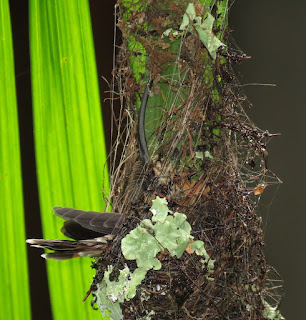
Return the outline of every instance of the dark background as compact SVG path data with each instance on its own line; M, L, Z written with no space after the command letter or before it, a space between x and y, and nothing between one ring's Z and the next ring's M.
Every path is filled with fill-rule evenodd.
M288 319L295 320L306 319L305 305L306 291L305 281L306 263L305 246L306 240L305 231L305 202L306 154L305 150L306 116L306 89L305 85L306 71L305 65L306 57L305 20L306 16L306 1L256 0L236 0L230 11L230 26L234 31L233 35L239 47L253 58L236 68L242 83L275 83L277 87L248 86L244 89L254 107L247 111L256 125L271 132L281 132L283 136L272 139L268 145L269 157L269 167L285 182L280 186L267 188L262 197L259 212L265 222L266 256L269 264L277 269L285 281L285 294L281 306L282 314ZM30 69L28 35L28 1L10 0L14 45L22 158L25 209L27 217L26 225L28 238L38 238L42 236L40 223L34 152L31 101ZM94 36L99 79L101 91L107 89L101 75L109 79L112 66L113 33L113 9L115 1L90 0ZM34 320L51 319L51 314L45 265L45 261L32 249L29 253L32 313ZM109 120L109 107L103 109L105 129Z

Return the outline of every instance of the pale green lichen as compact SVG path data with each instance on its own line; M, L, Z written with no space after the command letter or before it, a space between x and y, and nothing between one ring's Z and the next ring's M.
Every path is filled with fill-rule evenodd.
M150 209L153 215L152 220L148 219L143 220L140 225L130 232L122 241L122 252L127 260L136 260L138 268L145 272L151 269L159 270L161 267L161 263L156 257L157 253L167 249L171 256L175 256L181 258L188 245L193 239L190 233L191 227L187 220L186 215L178 212L172 213L165 198L156 197L156 199L152 201L152 205ZM203 241L196 241L191 244L191 251L205 258L201 261L207 268L207 280L214 280L208 276L214 272L214 260L210 259L205 249Z
M204 260L203 258L201 261L203 265L203 268L207 267L207 273L205 276L207 280L212 281L215 279L209 276L214 272L214 266L215 260L212 260L206 251L204 246L204 242L199 240L194 242L190 246L193 253L194 251L197 255L204 256Z
M122 275L120 284L115 281L110 281L109 277L114 267L109 266L108 270L104 272L104 277L102 281L98 286L98 289L94 292L97 299L96 302L100 308L103 320L121 320L123 316L121 311L120 304L124 299L123 287L121 293L119 288L123 286L121 282L125 282L124 277ZM121 269L120 275L124 273L126 271Z
M153 269L157 270L161 268L161 263L156 257L157 253L161 251L162 249L161 245L157 242L155 238L149 233L147 228L139 226L134 229L122 240L121 245L123 254L127 260L136 260L137 266L142 269L147 270ZM144 220L142 224L145 225L146 220Z
M262 302L264 307L262 314L265 319L270 320L285 320L285 319L281 314L277 306L275 307L272 306L262 298ZM254 307L248 304L246 304L246 310L250 311L254 310Z
M208 158L213 159L213 157L209 151L205 151L205 157Z
M203 44L207 49L212 58L215 59L217 50L220 46L225 46L214 34L212 30L215 19L208 11L205 18L199 17L201 16L196 16L196 12L194 3L189 3L188 5L181 24L179 28L180 31L187 31L199 37L199 38ZM172 29L168 29L162 34L165 36L171 35L176 37L181 35L181 32Z
M120 303L133 298L136 294L136 288L144 279L148 270L152 269L158 270L162 267L161 263L156 257L158 253L167 250L171 256L175 256L180 259L190 243L191 252L195 252L198 255L204 257L201 261L203 264L203 268L207 268L206 279L213 280L210 276L213 272L214 268L214 260L211 260L205 249L202 241L193 241L194 237L190 235L191 227L187 220L186 215L178 212L172 213L165 198L156 197L152 202L150 210L153 215L152 219L145 219L134 229L122 239L121 245L122 253L127 260L136 260L137 267L132 273L127 266L122 270L120 270L119 278L114 281L110 281L110 275L113 271L113 267L109 266L107 271L105 271L103 280L95 293L97 297L97 303L101 310L104 319L119 320L122 315L120 307Z
M153 222L157 222L158 221L163 223L165 220L168 214L168 213L172 212L168 209L168 204L166 199L164 198L160 198L158 197L159 200L158 201L154 200L152 201L152 205L150 209L153 215L152 220Z
M284 318L281 314L277 307L273 307L267 302L262 298L262 301L264 306L263 315L266 319L273 320L284 320Z
M124 302L125 300L129 300L135 296L136 292L136 288L141 282L145 277L146 273L140 268L136 269L132 274L127 266L122 270L120 272L118 279L111 281L110 276L113 271L113 266L108 266L108 270L104 272L104 276L102 282L98 285L98 289L95 291L95 295L97 298L96 304L97 303L101 311L103 320L118 320L122 319L122 312L120 307L120 303Z
M204 156L203 158L203 152L198 152L198 150L195 154L195 157L199 159L203 160Z

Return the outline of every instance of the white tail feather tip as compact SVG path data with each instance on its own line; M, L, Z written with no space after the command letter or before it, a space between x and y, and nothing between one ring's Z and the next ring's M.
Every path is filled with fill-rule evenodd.
M37 239L28 239L27 238L26 243L31 244L35 244Z

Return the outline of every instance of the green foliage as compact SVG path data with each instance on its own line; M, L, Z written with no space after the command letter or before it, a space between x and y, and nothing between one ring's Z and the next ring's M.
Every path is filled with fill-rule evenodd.
M25 239L25 231L22 186L21 165L19 145L19 137L14 68L14 63L9 4L7 0L2 0L0 4L0 64L1 68L0 77L0 181L1 219L1 228L0 239L2 246L0 258L0 266L1 272L0 277L1 315L6 319L31 319L27 261Z
M215 36L214 32L219 25L222 31L227 20L227 2L223 1L217 4L217 20L210 13L210 8L214 5L214 1L208 0L199 1L204 5L204 16L197 16L194 4L182 0L175 7L171 7L169 3L157 2L153 5L143 0L132 1L128 0L122 0L122 23L120 27L124 36L128 41L130 68L138 85L140 85L140 90L136 92L136 106L139 107L143 91L148 81L149 73L154 74L159 71L162 81L154 82L154 88L148 102L145 119L146 137L150 155L158 148L164 152L164 146L159 145L156 139L156 129L162 131L165 124L164 118L168 111L179 107L190 93L182 86L178 94L169 87L169 83L174 86L180 84L186 76L178 63L182 48L182 36L188 31L201 40L207 50L204 49L199 61L203 64L203 79L206 87L212 89L210 95L214 102L219 102L218 90L214 88L213 65L217 49L225 44L221 43L223 34L220 30ZM169 17L153 18L158 8L169 12ZM171 132L165 131L163 141L167 147L172 136ZM192 45L184 54L189 54L188 59L193 60L194 49ZM145 19L144 12L150 13L152 20ZM161 27L162 36L152 31ZM132 19L137 11L137 24ZM142 36L144 30L148 32L146 36ZM178 114L172 119L178 118L182 115ZM186 4L185 13L181 11Z
M212 58L215 59L216 57L216 53L217 49L221 46L226 46L213 34L212 30L215 19L213 17L208 11L206 14L206 19L201 19L203 18L196 15L195 7L193 3L189 3L186 10L186 13L184 14L182 23L179 30L188 30L189 32L197 34L202 42L209 52Z
M99 93L88 0L54 0L50 1L30 0L30 44L35 145L39 192L44 238L62 238L60 231L62 222L52 214L52 207L57 205L74 207L87 210L102 210L104 205L101 192L103 188L108 189L108 179L105 167L103 183L103 167L106 162L106 153L104 141ZM53 315L53 319L74 319L92 319L101 318L98 313L93 312L90 303L82 304L82 300L89 288L92 275L89 260L77 259L59 263L55 261L47 261L49 284Z
M130 67L137 82L138 83L139 83L141 79L141 75L145 74L145 69L144 65L145 65L146 58L145 56L146 52L144 48L140 43L135 40L135 37L131 36L128 44L129 50L130 50L134 52L138 54L136 55L131 55L130 58ZM137 101L140 102L140 99Z
M179 30L167 29L164 33L165 36L169 36L171 34L174 36L181 36L180 30L185 30L194 34L197 35L203 44L207 49L213 59L217 58L216 57L216 52L219 47L225 46L218 38L218 37L213 34L212 30L215 20L213 16L207 11L205 19L201 17L196 15L195 7L193 3L189 3L187 7L186 12L183 16L182 22L179 28Z

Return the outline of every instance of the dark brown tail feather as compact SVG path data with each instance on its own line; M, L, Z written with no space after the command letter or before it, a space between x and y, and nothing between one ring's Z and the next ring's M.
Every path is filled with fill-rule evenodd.
M25 241L33 247L41 248L46 249L52 250L55 252L42 254L42 257L46 259L65 260L77 257L98 257L109 247L112 240L114 236L108 234L108 236L87 240L72 241L68 240L56 240L34 239L29 239Z

